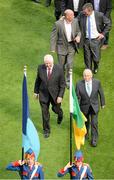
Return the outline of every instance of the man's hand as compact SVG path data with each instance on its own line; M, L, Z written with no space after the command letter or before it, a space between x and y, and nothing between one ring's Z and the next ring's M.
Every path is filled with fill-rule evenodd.
M34 93L34 97L35 99L39 99L39 94Z
M19 165L22 166L24 163L25 165L25 163L24 159L22 162L22 160L18 160Z
M62 102L62 97L57 97L57 102L58 104Z
M80 43L80 36L76 36L74 40L75 42Z
M99 35L97 39L100 40L104 38L104 35L101 33L99 33Z
M65 171L69 168L72 167L72 163L71 165L70 162L64 167L64 171Z

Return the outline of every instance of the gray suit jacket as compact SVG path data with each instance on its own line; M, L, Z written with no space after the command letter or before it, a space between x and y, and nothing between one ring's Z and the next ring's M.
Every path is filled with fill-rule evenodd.
M50 94L54 101L55 103L57 98L58 97L63 97L65 89L65 81L63 69L60 65L55 64L52 70L51 76L49 80L47 78L47 70L45 65L43 64L41 65L39 65L38 68L37 75L34 88L34 93L39 94L39 100L42 102L46 102L44 103L48 102L49 98L49 96Z
M103 13L95 11L93 12L95 12L95 16L96 24L98 32L103 34L104 35L108 32L110 31L111 27L111 22L107 17L103 15ZM80 27L82 35L82 38L85 39L86 37L86 24L87 16L84 15L82 11L78 17Z
M54 27L51 34L51 51L56 51L58 54L65 55L68 53L68 44L65 28L64 23L64 19L63 19L61 20L60 20L56 22L55 23ZM74 40L74 39L77 35L81 37L81 34L78 22L76 18L75 18L72 23L71 25L72 27L72 40ZM75 42L74 45L75 47L73 48L77 48L77 44Z
M100 81L95 79L92 79L92 92L90 96L90 98L88 95L86 91L85 85L85 81L83 80L79 81L76 86L76 92L78 99L81 110L84 114L87 114L90 106L92 106L93 109L96 114L99 110L99 100L100 98L100 102L101 106L104 106L105 104L105 100L103 91L101 85Z

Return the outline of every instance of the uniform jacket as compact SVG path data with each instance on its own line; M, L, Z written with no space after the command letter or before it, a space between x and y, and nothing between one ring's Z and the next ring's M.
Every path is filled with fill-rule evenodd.
M107 18L111 18L110 15L111 15L112 7L112 0L100 0L99 5L99 12L102 12ZM91 4L92 3L94 9L94 0L90 0Z
M86 91L85 85L85 81L83 80L79 81L76 86L76 92L78 99L81 110L84 114L87 114L90 106L92 106L93 109L96 114L99 110L99 100L100 98L100 102L101 106L104 106L105 104L105 100L103 91L101 85L100 81L95 79L92 79L92 91L90 97L88 95Z
M63 97L65 89L65 80L64 76L63 69L60 65L56 64L53 67L50 79L48 81L47 77L47 73L46 66L43 64L38 66L38 70L36 80L35 82L34 93L39 94L39 100L42 102L46 102L44 103L48 102L49 97L49 93L55 102L56 102L57 97Z
M88 164L84 163L82 164L84 165L82 165L80 170L79 171L75 164L74 163L72 167L67 169L64 171L64 168L59 171L57 175L59 177L61 177L65 175L66 174L71 172L72 178L72 179L76 179L74 180L78 179L79 180L81 177L82 172L83 174L84 167L86 167L86 170L84 174L82 179L85 180L90 179L88 180L93 180L93 177L91 169Z
M5 168L8 170L14 171L18 171L21 178L22 179L26 179L26 180L31 178L31 176L35 168L35 167L34 165L30 171L30 169L27 164L25 164L22 166L21 167L18 161L16 161L11 163ZM36 180L43 180L44 178L44 174L42 165L38 165L37 171L35 173L34 177L31 179Z
M51 34L51 51L56 51L58 54L65 55L68 53L68 43L65 29L64 22L64 17L63 19L56 22L55 23L54 27ZM77 35L81 37L81 34L78 22L76 18L75 17L71 25L72 29L72 40L74 40L74 39ZM74 43L76 49L77 49L77 45L78 44Z

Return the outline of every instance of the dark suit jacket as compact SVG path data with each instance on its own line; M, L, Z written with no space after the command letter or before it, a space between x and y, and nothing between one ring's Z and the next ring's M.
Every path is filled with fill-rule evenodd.
M95 11L94 10L95 16L96 26L99 33L102 33L104 35L108 32L110 31L111 27L111 22L107 17L103 15L103 13ZM86 37L86 24L87 16L83 14L83 13L82 11L78 17L80 27L82 35L82 39L85 39Z
M62 12L63 14L66 9L70 9L74 11L74 9L73 0L62 0L61 2L61 6ZM82 8L84 4L88 2L88 0L79 0L78 12L82 11Z
M99 5L99 12L102 12L106 17L111 18L110 15L111 15L112 7L112 0L100 0ZM92 3L94 9L94 0L90 0L90 3Z
M62 20L56 21L53 29L51 35L51 51L57 51L58 54L65 55L68 53L68 43L65 29L64 22L64 17ZM72 29L72 39L74 39L77 35L81 37L81 34L78 22L76 18L75 17L71 25ZM75 43L76 48L77 48L77 44Z
M47 78L47 70L45 65L43 64L38 66L38 70L36 79L34 89L34 93L39 94L39 99L41 102L45 102L45 103L49 100L49 96L50 94L53 99L55 103L57 98L58 97L63 97L65 89L65 81L64 77L63 68L58 65L57 64L53 66L52 72L51 76L49 80Z
M99 110L99 99L100 97L100 102L101 106L104 106L105 104L105 100L103 91L101 85L100 81L95 79L92 79L92 92L90 96L90 98L88 95L86 91L85 85L85 81L83 80L79 81L76 86L76 92L78 99L81 110L84 114L87 114L90 106L92 106L93 109L96 114Z

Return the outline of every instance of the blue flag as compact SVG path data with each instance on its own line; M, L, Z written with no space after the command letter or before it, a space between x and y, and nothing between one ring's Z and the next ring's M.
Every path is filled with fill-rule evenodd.
M23 92L22 97L22 103L23 107L22 118L22 146L24 149L24 153L30 148L32 149L35 154L35 160L37 160L40 150L40 143L38 134L36 129L33 123L30 118L29 113L29 104L28 100L27 87L27 82L25 74L24 73L23 83L22 94Z

